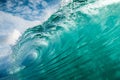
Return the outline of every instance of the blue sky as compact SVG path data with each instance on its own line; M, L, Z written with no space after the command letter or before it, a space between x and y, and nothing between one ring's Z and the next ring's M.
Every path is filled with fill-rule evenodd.
M11 46L15 45L15 44L18 39L22 34L25 30L31 27L33 27L40 24L49 18L51 14L52 14L59 8L60 4L60 0L0 0L0 61L5 57L10 55L12 53L11 48Z
M0 8L1 6L0 10L4 11L5 12L12 13L17 16L19 16L28 20L40 20L41 19L41 15L42 17L44 12L45 14L45 9L49 8L50 7L55 7L59 5L57 4L61 1L59 0L5 0L3 1L4 0L0 1Z

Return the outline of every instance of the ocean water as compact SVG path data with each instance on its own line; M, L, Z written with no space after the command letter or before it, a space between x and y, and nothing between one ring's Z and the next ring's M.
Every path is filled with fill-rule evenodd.
M17 43L13 48L13 53L11 56L11 62L9 68L5 71L7 72L1 72L4 70L1 70L0 75L0 80L120 80L120 0L97 0L99 1L91 0L74 0L70 2L63 6L55 13L45 22L41 25L36 26L32 28L27 29L23 35L22 35Z

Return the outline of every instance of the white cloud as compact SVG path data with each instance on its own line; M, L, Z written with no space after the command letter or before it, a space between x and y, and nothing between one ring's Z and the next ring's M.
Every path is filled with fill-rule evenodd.
M48 3L47 2L43 0L42 2L41 0L41 3L43 7L47 7L48 5Z
M13 45L15 44L21 34L20 33L18 30L14 29L12 33L9 35L8 34L8 38L6 42L10 45L10 44Z
M21 17L25 19L34 21L35 19L38 20L42 20L42 16L40 15L43 15L44 9L48 8L49 7L56 6L54 5L59 5L60 0L53 0L49 1L43 0L30 0L26 1L22 0L24 1L19 1L19 2L15 0L16 1L8 0L5 2L7 3L0 4L0 6L2 6L0 9L1 10L9 13L13 13L13 14ZM59 9L57 7L54 9ZM45 13L44 16L46 15ZM55 2L57 3L54 3Z
M11 48L10 50L12 44L13 45L14 45L20 36L27 28L35 26L41 23L41 21L29 21L25 20L22 18L15 16L14 16L11 14L0 11L0 16L1 14L0 19L0 57L4 57L9 55L10 53L11 55Z
M12 29L17 29L17 30L21 32L19 33L21 33L27 29L27 28L32 27L36 25L41 24L42 21L29 21L19 17L15 16L14 16L11 14L0 11L0 16L1 14L0 19L0 30L2 27L2 30L10 29L14 30Z

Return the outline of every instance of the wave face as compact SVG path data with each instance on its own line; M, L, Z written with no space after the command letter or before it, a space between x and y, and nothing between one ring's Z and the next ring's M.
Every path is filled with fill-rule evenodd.
M119 16L120 10L120 1L118 0L113 0L109 1L107 0L93 1L89 1L75 0L74 1L69 3L63 7L62 7L55 13L45 22L42 25L36 26L27 30L22 36L19 40L17 44L13 47L13 52L12 59L14 59L12 63L13 64L9 71L9 75L6 77L2 79L5 80L97 80L119 80L120 78L120 58L119 60L120 52L120 14Z

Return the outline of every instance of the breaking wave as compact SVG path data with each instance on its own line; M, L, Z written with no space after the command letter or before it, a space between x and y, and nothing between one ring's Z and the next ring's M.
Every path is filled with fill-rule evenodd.
M0 79L7 80L97 80L119 80L120 78L120 64L119 66L120 60L119 58L120 54L120 17L119 13L120 7L120 0L110 0L112 1L104 0L95 1L91 0L86 1L78 0L74 0L74 1L67 4L67 5L63 6L55 13L45 22L41 25L36 26L32 28L29 28L21 37L18 42L13 48L13 54L11 57L11 62L12 66L7 70L8 72L7 76L6 76Z

